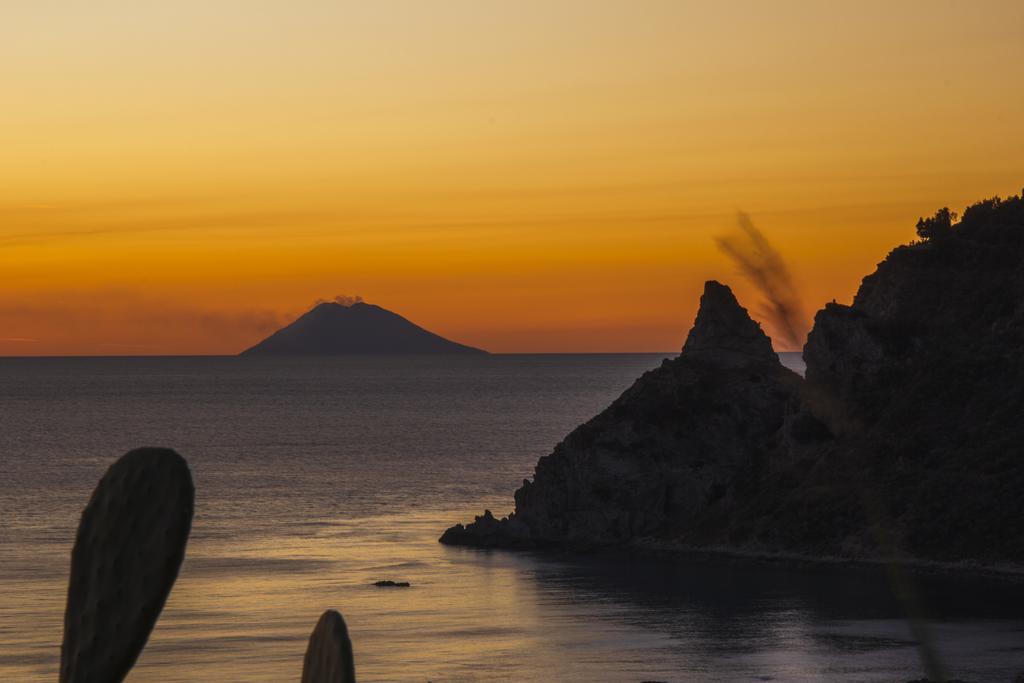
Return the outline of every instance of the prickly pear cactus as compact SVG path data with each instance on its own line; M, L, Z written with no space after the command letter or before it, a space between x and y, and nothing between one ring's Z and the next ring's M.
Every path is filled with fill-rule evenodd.
M144 448L131 451L112 465L100 481L82 515L72 555L59 678L61 683L115 683L123 680L141 652L171 590L183 560L194 509L194 490L187 462L171 449Z
M327 610L321 616L310 637L305 656L301 683L355 683L354 662L352 648L345 623L340 613L334 610Z

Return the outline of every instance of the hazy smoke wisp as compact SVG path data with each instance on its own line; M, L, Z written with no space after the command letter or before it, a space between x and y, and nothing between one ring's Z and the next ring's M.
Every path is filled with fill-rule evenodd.
M337 295L331 299L318 299L314 305L318 305L326 303L334 303L346 307L350 307L356 304L365 302L364 301L363 297L358 295Z
M779 252L775 250L746 214L738 213L738 232L716 238L717 245L739 268L742 274L754 285L764 298L759 314L767 322L786 345L794 351L802 348L807 331L800 298L788 269Z

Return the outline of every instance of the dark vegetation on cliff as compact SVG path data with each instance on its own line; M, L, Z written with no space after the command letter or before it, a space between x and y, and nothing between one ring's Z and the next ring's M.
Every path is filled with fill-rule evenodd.
M441 538L445 543L504 547L597 546L655 540L690 546L867 558L900 556L939 560L1024 562L1024 196L982 201L965 210L959 224L947 208L917 224L922 241L895 249L863 282L851 307L831 303L818 313L804 350L806 380L784 369L771 351L770 342L723 285L708 282L696 322L680 356L645 374L605 411L575 430L537 465L534 478L516 492L516 512L500 521L487 514L471 525L453 527Z
M336 355L359 354L482 354L487 352L445 339L416 325L402 316L375 305L356 300L350 303L322 302L290 324L245 351L240 355Z

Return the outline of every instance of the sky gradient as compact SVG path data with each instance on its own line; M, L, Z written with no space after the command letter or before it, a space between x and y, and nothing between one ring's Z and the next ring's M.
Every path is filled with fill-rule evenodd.
M660 351L679 348L694 316L703 281L713 277L734 286L742 304L757 309L756 295L714 243L744 210L787 259L809 315L828 300L849 301L861 278L895 245L912 239L917 216L1024 188L1024 3L1002 2L699 3L445 0L436 2L106 1L82 2L4 2L0 20L0 355L91 354L214 354L239 352L322 299L357 294L456 341L499 352Z

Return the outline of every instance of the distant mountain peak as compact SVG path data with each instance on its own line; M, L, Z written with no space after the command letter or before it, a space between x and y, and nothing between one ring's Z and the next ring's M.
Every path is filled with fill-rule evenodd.
M296 320L245 351L240 355L356 355L385 354L390 355L411 354L480 354L486 351L445 339L378 305L367 303L358 297L337 297L330 301L320 301Z

